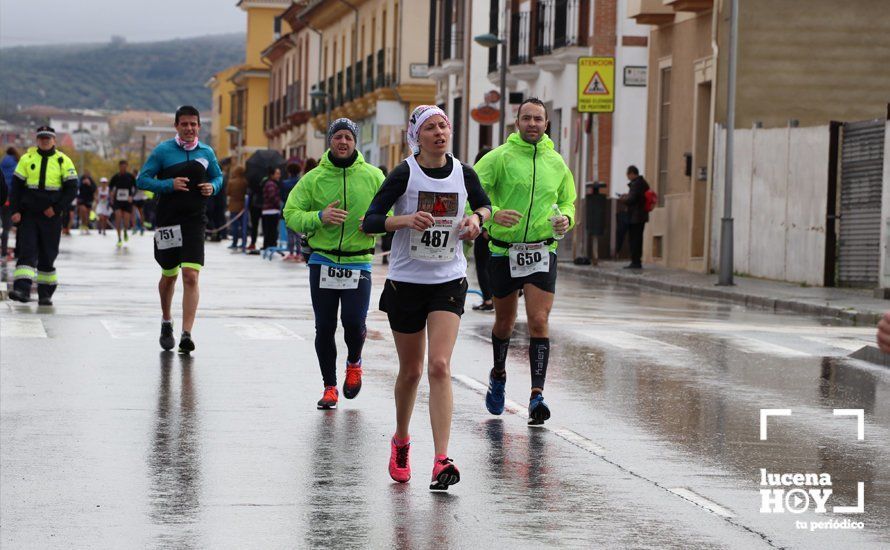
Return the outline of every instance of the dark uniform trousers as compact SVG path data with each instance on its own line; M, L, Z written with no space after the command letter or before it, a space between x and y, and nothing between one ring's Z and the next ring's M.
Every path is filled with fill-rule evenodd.
M54 263L58 255L62 223L61 217L57 214L51 218L47 217L42 213L28 212L22 212L21 220L17 232L17 263L14 278L14 289L30 294L32 283L35 277L38 284L38 297L43 298L51 298L57 286L57 278Z

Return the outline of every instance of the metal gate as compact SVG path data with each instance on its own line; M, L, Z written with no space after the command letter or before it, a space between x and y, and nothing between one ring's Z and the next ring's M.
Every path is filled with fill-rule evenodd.
M885 133L885 120L880 120L844 123L841 159L841 190L840 235L838 249L838 281L840 286L876 288L879 281L881 213L883 160Z

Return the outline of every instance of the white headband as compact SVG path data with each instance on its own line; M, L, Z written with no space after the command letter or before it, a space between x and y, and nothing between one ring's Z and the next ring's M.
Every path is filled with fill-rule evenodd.
M442 116L450 128L451 124L447 115L443 110L436 106L432 105L421 105L414 110L409 121L407 132L407 141L409 146L414 154L419 153L419 133L422 126L427 119L433 116L438 115Z

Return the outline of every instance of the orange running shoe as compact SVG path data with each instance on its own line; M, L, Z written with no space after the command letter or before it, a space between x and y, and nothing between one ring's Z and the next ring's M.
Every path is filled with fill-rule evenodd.
M336 386L326 386L322 397L318 402L316 407L320 410L329 410L337 408L338 396L338 391Z
M359 393L362 386L362 362L360 358L359 361L355 363L347 363L346 374L343 389L345 399L354 399Z

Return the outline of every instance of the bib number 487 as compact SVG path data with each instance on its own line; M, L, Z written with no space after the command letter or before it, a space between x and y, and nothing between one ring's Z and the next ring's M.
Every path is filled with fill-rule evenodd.
M426 230L421 237L421 243L428 247L438 248L442 248L446 247L449 239L449 231L439 230Z

